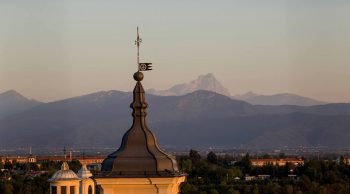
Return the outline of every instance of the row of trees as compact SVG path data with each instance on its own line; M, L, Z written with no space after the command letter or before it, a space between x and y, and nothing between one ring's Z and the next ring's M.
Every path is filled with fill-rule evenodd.
M234 163L232 163L235 159L229 156L218 157L214 152L209 152L206 157L202 157L197 151L191 150L187 156L179 156L178 161L180 169L187 174L187 181L181 187L181 194L281 194L350 194L350 166L342 162L337 163L331 160L305 160L304 166L296 166L287 163L287 166L276 166L268 164L261 167L256 167L252 166L249 155L244 156ZM49 190L49 184L47 181L52 175L56 171L60 168L61 163L55 162L46 162L39 165L35 164L24 164L12 163L0 164L0 167L5 167L10 170L0 172L0 194L48 194ZM267 180L245 181L243 179L246 174L252 175L265 174L271 175L271 178ZM47 172L39 176L33 177L26 174L29 170L43 170ZM69 165L72 170L77 171L81 166L78 161L72 161ZM294 180L287 177L291 172L299 178ZM5 177L11 177L10 181Z
M197 151L191 150L188 156L183 156L179 157L179 163L182 170L188 175L187 182L182 185L181 190L182 194L273 194L350 194L350 166L340 162L338 165L335 161L317 160L306 160L304 166L295 166L289 163L285 166L275 166L270 164L260 167L255 167L251 164L249 154L233 164L234 158L228 156L220 157L216 156L214 152L210 152L203 159ZM247 174L252 175L267 174L272 177L267 180L244 181L243 177ZM287 177L291 173L295 174L298 178L293 180Z
M61 166L61 162L45 162L38 164L27 164L29 163L24 164L18 163L15 160L13 163L7 162L3 165L0 161L0 167L8 169L0 172L0 194L49 194L49 184L48 180ZM80 169L81 165L78 161L72 161L68 164L72 170L77 171ZM38 176L28 176L27 172L34 171L38 171L38 170L46 172Z

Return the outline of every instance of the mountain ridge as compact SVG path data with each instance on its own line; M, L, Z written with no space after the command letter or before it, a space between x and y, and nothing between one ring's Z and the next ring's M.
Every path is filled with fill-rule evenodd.
M177 84L171 87L167 90L156 90L152 88L152 89L147 90L147 92L155 95L166 96L172 96L170 95L179 96L183 95L199 90L206 90L215 92L227 96L231 96L231 95L227 88L224 87L215 77L212 73L207 73L209 74L197 76L199 77L198 78L187 83L185 83Z
M350 127L350 104L330 104L307 107L297 106L275 106L253 105L243 101L235 100L223 95L208 91L200 90L181 96L157 96L150 94L146 94L146 100L149 105L147 118L149 126L155 133L162 145L173 146L179 148L201 146L223 146L229 148L242 146L261 147L296 146L316 146L323 142L322 146L350 146L348 139L350 135L347 131ZM102 91L59 101L43 104L0 120L0 134L6 134L6 136L0 136L0 147L28 146L45 147L77 146L88 147L93 142L93 147L118 147L122 136L130 127L132 123L131 110L129 106L132 100L132 93L117 91ZM278 141L267 141L271 137L278 138Z
M251 91L244 94L238 95L231 95L228 89L223 86L215 77L213 73L209 73L205 75L201 75L196 79L186 83L177 84L173 86L166 90L157 90L153 88L147 90L147 92L154 95L165 96L179 96L187 94L196 91L201 90L205 90L215 92L238 100L242 100L255 105L286 105L309 106L327 104L327 103L307 97L295 94L284 92L286 93L280 93L268 95L263 95L257 94Z
M269 95L262 95L256 94L252 92L247 92L246 94L233 96L233 98L243 100L252 104L257 105L289 105L306 106L310 106L326 104L328 103L324 102L310 98L290 93L280 93Z
M25 97L18 92L14 90L9 90L2 93L0 93L0 119L7 117L14 114L28 110L38 105L42 104L43 103L33 99L29 99Z

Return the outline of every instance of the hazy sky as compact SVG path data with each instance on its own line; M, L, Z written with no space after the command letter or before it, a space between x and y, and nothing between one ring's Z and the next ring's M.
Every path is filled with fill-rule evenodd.
M144 84L146 88L165 89L175 84L194 80L199 74L213 73L234 95L250 91L263 94L270 94L282 92L290 92L330 102L340 101L350 102L350 0L222 0L130 1L102 0L98 1L80 0L51 0L0 0L0 92L10 89L14 89L29 97L45 101L50 101L102 90L118 90L131 91L134 85L132 75L136 70L136 49L134 43L136 36L136 26L139 25L142 39L141 54L142 62L154 62L154 71L146 72Z

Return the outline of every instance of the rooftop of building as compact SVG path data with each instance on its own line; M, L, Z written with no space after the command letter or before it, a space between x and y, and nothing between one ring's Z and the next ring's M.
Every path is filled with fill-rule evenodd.
M76 180L80 180L76 173L69 169L69 164L68 166L67 162L63 162L63 163L60 170L54 173L52 177L49 180L49 182L66 181Z
M136 81L136 85L133 91L133 101L130 106L133 110L132 117L133 115L133 122L131 127L123 136L121 145L118 150L109 155L104 161L102 165L102 171L94 177L114 178L112 177L168 177L181 176L181 173L179 172L175 157L168 154L161 150L153 132L148 127L146 123L146 109L148 106L145 99L145 92L141 82L145 76L139 71L134 74L134 78Z

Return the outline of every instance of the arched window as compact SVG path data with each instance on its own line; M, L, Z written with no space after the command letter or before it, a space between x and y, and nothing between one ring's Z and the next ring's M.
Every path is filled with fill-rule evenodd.
M92 189L92 186L90 185L88 189L88 194L93 194L92 191L93 193Z

